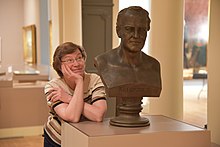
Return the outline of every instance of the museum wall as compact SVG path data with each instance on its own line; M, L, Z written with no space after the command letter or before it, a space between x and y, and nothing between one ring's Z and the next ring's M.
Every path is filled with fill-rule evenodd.
M150 98L150 104L149 108L150 114L161 114L177 119L181 120L183 116L183 77L182 73L183 67L183 56L182 52L183 36L183 0L177 0L179 1L173 0L164 1L158 0L152 0L151 3L151 17L152 21L151 25L150 44L149 54L153 56L158 59L161 65L162 89L161 94L159 98Z
M39 33L40 28L39 27L39 1L33 0L1 0L0 3L0 20L5 20L0 22L0 34L2 46L1 47L1 65L15 65L13 66L19 65L23 65L24 63L24 59L23 40L23 27L35 24L36 28L36 40L38 53L40 51L39 48L40 44ZM38 62L40 57L38 54Z
M116 26L117 14L119 10L119 4L118 0L113 0L113 4L114 4L113 8L113 12L112 17L113 17L112 24L112 32L113 30L112 35L112 47L115 48L119 45L120 42L119 41L116 31Z
M220 0L210 0L210 8L209 13L210 25L209 23L210 30L208 48L208 55L207 59L208 59L207 63L208 71L208 105L207 103L208 111L208 129L211 130L211 136L212 142L219 144L220 144L220 116L219 118L220 108L219 106L220 102L220 97L219 99L220 93L219 87L220 83L220 78L219 74L220 70L220 66L218 64L220 61L219 55L220 55L219 45L220 39L220 21L219 17L220 11L219 6L220 8Z
M0 121L0 138L18 136L34 135L38 134L42 134L42 127L48 116L48 112L43 91L44 84L27 83L28 87L18 83L16 87L13 80L13 83L11 87L4 87L4 84L0 89L0 117L5 119ZM13 70L19 68L23 69L24 61L23 36L23 27L28 26L33 24L36 25L37 34L36 38L37 42L37 46L39 46L39 0L0 0L0 19L1 21L0 26L1 48L1 62L0 67L2 67L1 71L11 65ZM35 103L33 108L33 102Z
M23 0L1 0L0 3L0 21L1 19L0 27L1 47L1 65L6 65L21 64L23 61L23 49L22 40L23 42L22 33L22 28L24 24L24 7Z

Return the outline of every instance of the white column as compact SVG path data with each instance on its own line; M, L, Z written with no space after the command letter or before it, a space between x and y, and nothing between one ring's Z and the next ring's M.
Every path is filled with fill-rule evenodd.
M81 0L63 0L63 42L70 41L71 41L77 44L82 45L82 11Z
M220 21L219 17L220 11L220 0L210 0L209 25L210 30L209 31L209 40L207 49L208 51L207 57L208 77L208 125L208 129L211 130L211 138L212 142L219 144L220 144L220 116L219 118L220 110L220 82L220 66L218 65L220 62L220 57L219 59L220 52L219 48L220 44Z
M63 25L62 18L63 18L62 15L62 1L58 0L51 0L51 14L52 30L52 53L53 53L56 47L62 42L63 38L63 34L62 29L63 31L62 23Z
M150 45L149 54L158 59L161 65L162 85L162 90L160 98L150 98L150 102L149 111L150 114L160 114L171 117L177 119L182 119L183 115L183 54L183 9L184 5L183 4L183 0L168 0L164 1L158 0L151 0L151 13L150 15L152 20L150 34Z
M51 0L51 13L52 25L53 49L57 47L56 46L63 42L70 41L80 45L82 45L82 11L81 0Z
M40 61L36 61L39 63L45 65L49 65L50 63L50 61L48 57L50 56L49 53L49 46L50 48L49 41L49 28L48 11L48 1L42 0L40 0L39 4L40 8L40 52L37 54L40 54Z
M82 19L81 0L51 0L51 11L52 31L52 54L58 45L64 42L69 41L73 42L77 44L82 45ZM57 77L57 75L51 66L51 69L50 74L51 78Z

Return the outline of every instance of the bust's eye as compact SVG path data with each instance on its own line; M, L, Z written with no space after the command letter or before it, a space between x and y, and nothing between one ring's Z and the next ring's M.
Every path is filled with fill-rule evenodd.
M139 32L142 33L148 32L147 31L147 29L145 28L139 28Z
M133 32L134 31L134 27L126 26L125 25L124 29L129 32Z

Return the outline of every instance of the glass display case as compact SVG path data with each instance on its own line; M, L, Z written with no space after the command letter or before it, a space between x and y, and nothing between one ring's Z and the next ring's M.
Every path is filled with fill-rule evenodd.
M13 87L13 85L18 85L18 83L35 83L39 81L48 81L49 79L49 68L48 66L40 65L1 65L0 68L0 87Z

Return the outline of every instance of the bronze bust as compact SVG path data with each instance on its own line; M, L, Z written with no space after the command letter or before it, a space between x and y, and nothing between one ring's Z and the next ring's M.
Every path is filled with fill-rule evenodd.
M141 7L137 6L132 6L121 10L118 14L116 28L117 34L121 41L118 47L107 52L99 55L95 59L95 67L97 68L98 72L101 77L104 84L106 88L106 92L109 97L115 97L124 99L131 98L141 98L145 96L150 97L159 97L161 92L161 82L160 63L154 58L148 55L141 51L144 46L147 35L147 33L150 29L150 21L149 14L146 10Z

